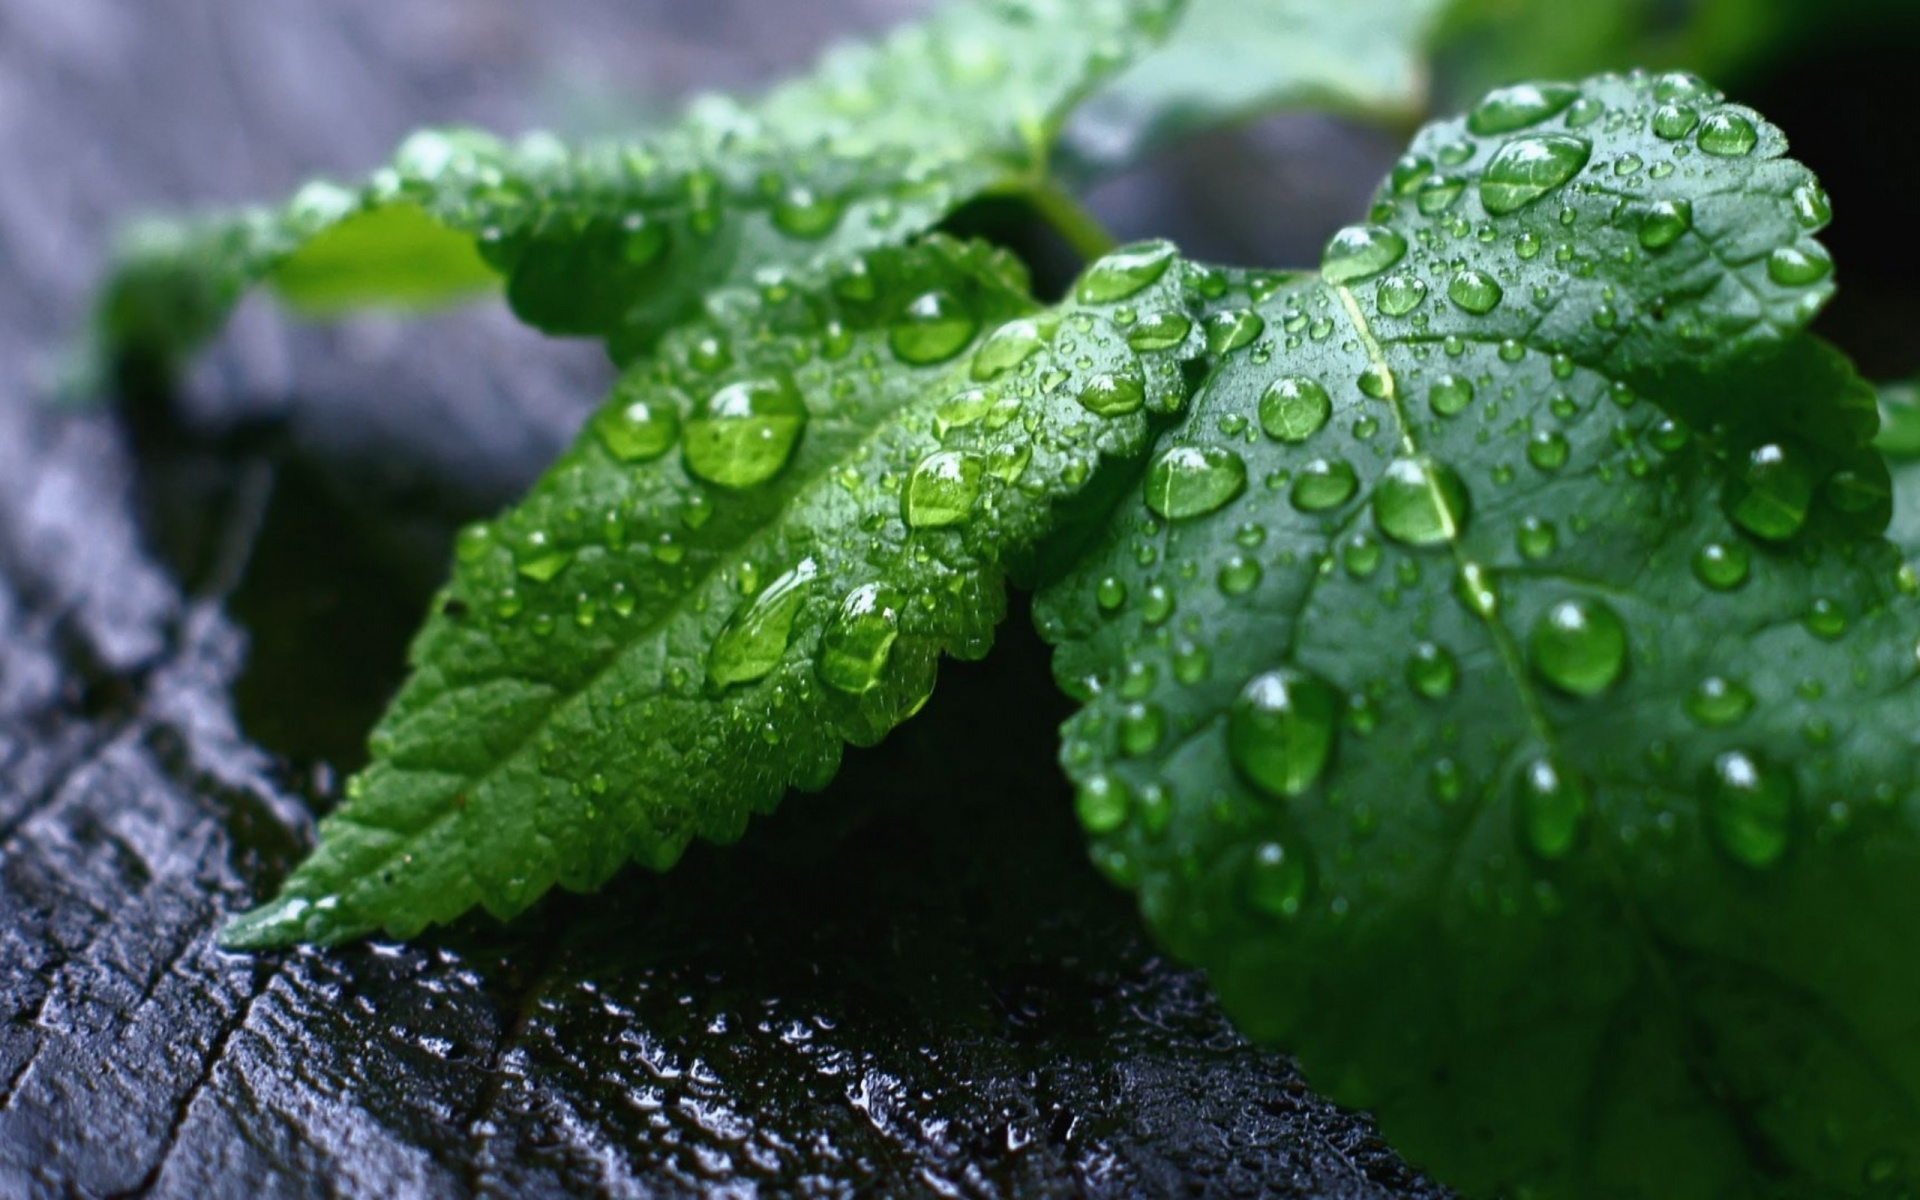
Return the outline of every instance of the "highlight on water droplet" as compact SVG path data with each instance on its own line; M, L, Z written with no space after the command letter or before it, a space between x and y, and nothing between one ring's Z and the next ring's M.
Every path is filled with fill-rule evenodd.
M1146 502L1153 511L1166 518L1177 520L1205 515L1223 507L1243 491L1246 483L1246 465L1239 454L1222 446L1173 446L1155 459L1146 477Z
M1756 870L1770 868L1783 860L1791 844L1797 789L1792 774L1747 752L1735 750L1719 755L1708 769L1705 788L1709 829L1715 844L1735 862Z
M1425 455L1398 458L1388 465L1374 491L1372 504L1376 522L1383 534L1405 545L1428 548L1458 539L1466 524L1469 501L1466 485L1452 468Z
M1230 708L1227 736L1229 755L1234 767L1249 784L1270 797L1282 799L1298 796L1313 786L1324 773L1333 748L1339 704L1334 690L1318 677L1294 667L1285 667L1255 676L1242 689Z
M1594 697L1612 686L1620 677L1627 663L1627 640L1624 625L1611 607L1601 600L1581 598L1560 601L1543 612L1533 625L1528 642L1535 670L1549 683L1570 694L1582 697Z
M686 422L682 453L689 472L702 480L729 488L744 488L762 483L777 475L790 459L806 425L809 411L791 377L746 380L716 390Z
M979 494L985 463L977 454L960 451L939 451L924 458L914 467L902 495L902 516L909 528L920 529L947 527L966 521Z
M855 589L845 597L822 635L818 664L819 675L830 686L852 695L867 694L879 685L899 633L900 615L905 607L905 596L897 590L879 583L867 583Z
M1323 253L1322 276L1329 284L1342 285L1358 282L1385 272L1403 258L1408 247L1404 237L1385 225L1351 225L1338 231L1329 241Z
M1488 213L1494 216L1511 214L1561 188L1584 168L1591 156L1593 144L1585 138L1567 134L1547 134L1517 138L1503 145L1486 167L1480 182L1481 201Z
M717 689L755 681L768 675L778 666L790 642L794 626L819 569L815 560L809 557L774 580L756 597L730 618L716 638L708 656L708 676Z

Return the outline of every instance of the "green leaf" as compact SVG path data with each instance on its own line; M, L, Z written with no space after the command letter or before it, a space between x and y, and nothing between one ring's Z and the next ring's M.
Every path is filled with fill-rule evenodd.
M1442 0L1194 0L1171 38L1097 93L1069 129L1069 148L1086 167L1113 169L1198 131L1284 108L1320 105L1354 112L1410 118L1422 112L1426 91L1426 71L1420 57L1444 6Z
M519 912L553 884L591 890L630 858L665 869L694 836L728 841L793 785L817 790L835 773L843 743L872 744L927 700L939 655L981 656L1005 607L1005 580L1056 525L1055 508L1096 481L1102 460L1144 453L1149 412L1177 405L1185 385L1172 359L1143 363L1112 324L1073 307L1036 312L1017 264L999 252L937 238L914 248L871 252L816 287L786 281L711 295L703 313L623 376L579 440L514 511L461 535L454 574L412 650L413 673L371 740L373 757L278 900L228 927L232 946L339 940L380 928L404 937L481 904L501 918ZM1123 251L1108 273L1147 312L1178 288L1170 246ZM1160 331L1197 352L1199 333Z
M416 133L364 187L313 183L284 208L180 225L147 225L129 235L102 306L98 339L105 354L174 366L216 332L235 303L256 283L269 281L297 308L321 311L377 301L415 308L465 297L478 279L465 240L505 282L507 297L520 317L548 332L606 337L623 363L648 346L712 287L751 283L761 272L843 262L875 246L896 245L934 226L965 201L986 193L1026 194L1043 188L1052 144L1065 117L1091 88L1158 40L1183 0L981 0L954 5L874 46L831 52L815 73L747 107L717 96L696 102L679 125L652 138L571 148L544 134L510 145L471 129Z
M1915 577L1877 533L1888 517L1886 470L1871 450L1872 398L1837 353L1800 332L1828 294L1817 186L1774 128L1691 78L1631 76L1500 92L1473 117L1429 127L1379 194L1369 223L1335 236L1317 279L1239 276L1197 311L1221 351L1184 421L1157 442L1143 500L1123 507L1083 563L1043 592L1038 615L1064 685L1086 703L1066 727L1063 755L1102 869L1139 893L1144 914L1171 951L1203 966L1243 1030L1295 1053L1318 1088L1375 1114L1395 1147L1469 1194L1547 1197L1834 1197L1896 1194L1920 1181L1920 957L1920 811Z

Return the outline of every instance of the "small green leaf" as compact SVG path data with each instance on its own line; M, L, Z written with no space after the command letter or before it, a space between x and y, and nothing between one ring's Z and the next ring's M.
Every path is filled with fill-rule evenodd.
M381 928L402 937L480 905L505 918L553 886L595 888L630 858L665 869L695 836L728 841L793 785L817 790L835 773L843 743L872 744L927 700L940 654L980 657L1005 609L1005 580L1058 523L1053 509L1098 479L1102 462L1144 452L1150 414L1170 410L1185 393L1179 358L1199 353L1200 334L1142 355L1110 319L1075 306L1037 313L1017 264L998 252L937 238L913 248L870 252L811 286L792 280L712 294L700 318L668 334L656 353L629 369L576 443L514 511L461 534L454 573L412 650L413 673L370 741L374 757L278 899L227 929L232 946L340 940ZM1183 286L1179 272L1135 289L1134 304L1158 309ZM1140 397L1130 408L1093 411L1083 398L1120 388Z
M217 331L236 300L263 279L303 311L331 312L350 304L383 303L412 308L464 298L480 280L468 244L505 282L507 298L522 319L552 333L606 337L619 361L630 361L715 287L749 283L762 272L844 262L872 247L904 243L983 192L1030 193L1043 187L1048 157L1062 122L1086 92L1158 40L1182 0L982 0L954 5L878 44L829 53L816 72L747 107L717 96L697 101L678 125L652 138L569 147L544 134L509 144L473 130L416 133L364 187L314 182L284 208L186 224L145 226L129 235L102 306L98 341L107 356L143 357L171 368Z
M1113 169L1196 132L1283 108L1313 105L1407 118L1420 112L1425 99L1426 71L1420 57L1444 6L1441 0L1193 0L1172 37L1097 93L1069 129L1068 148L1084 166Z
M1802 332L1831 289L1806 200L1815 184L1767 123L1691 78L1631 76L1500 92L1473 118L1430 127L1378 196L1368 223L1333 239L1322 279L1230 276L1189 313L1204 328L1260 331L1214 359L1184 422L1160 436L1151 463L1233 457L1246 489L1176 510L1149 482L1037 609L1064 686L1084 701L1063 746L1101 869L1139 892L1144 913L1171 951L1202 966L1247 1033L1286 1048L1335 1099L1374 1111L1395 1147L1470 1195L1783 1197L1891 1195L1920 1181L1920 1043L1910 998L1920 986L1920 758L1919 588L1880 532L1890 507L1870 395L1839 355ZM1324 390L1329 408L1282 420L1284 406ZM1643 236L1679 212L1686 228Z

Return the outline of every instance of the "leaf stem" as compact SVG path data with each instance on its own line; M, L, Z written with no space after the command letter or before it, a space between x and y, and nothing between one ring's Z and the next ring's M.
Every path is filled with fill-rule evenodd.
M1088 261L1102 257L1116 247L1117 241L1113 234L1069 192L1051 178L1042 178L1027 191L1026 196L1044 220L1058 232L1081 258Z

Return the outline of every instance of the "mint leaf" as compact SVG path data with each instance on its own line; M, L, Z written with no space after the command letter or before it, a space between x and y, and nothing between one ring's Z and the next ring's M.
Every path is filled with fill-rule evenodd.
M836 770L843 742L872 744L927 700L939 655L982 656L1005 609L1005 581L1056 523L1054 508L1090 486L1104 458L1136 458L1147 446L1149 412L1175 407L1185 383L1171 358L1143 362L1111 322L1075 306L1037 312L1017 264L999 252L938 237L918 247L871 252L814 287L791 281L713 293L703 312L625 374L577 442L514 511L461 535L454 574L412 650L413 673L371 740L373 760L323 827L321 844L272 904L235 922L224 936L235 947L340 940L380 928L404 937L480 904L502 918L520 911L553 884L591 890L630 858L665 869L694 836L728 841L793 785L817 790ZM1125 290L1149 313L1178 288L1171 247L1151 244L1110 260L1106 295ZM1161 344L1199 349L1199 332L1154 322Z
M607 337L618 361L630 361L714 287L750 283L760 272L841 262L875 246L903 243L983 193L1030 194L1044 189L1050 151L1062 121L1085 93L1160 37L1182 0L983 0L954 5L876 45L830 53L813 76L782 87L749 107L715 96L695 103L679 125L650 139L570 147L542 134L509 144L472 129L416 133L364 187L313 183L285 207L182 225L148 225L130 235L101 308L97 338L104 354L174 366L216 332L241 295L268 281L297 309L322 313L373 302L415 307L460 299L488 280L479 259L505 280L507 298L523 320L552 333Z
M1290 106L1323 105L1343 110L1410 118L1422 112L1427 72L1420 58L1444 6L1440 0L1193 0L1170 40L1096 93L1069 128L1068 148L1085 167L1114 169L1195 132Z
M1877 533L1888 517L1887 471L1871 450L1872 396L1837 354L1801 331L1829 293L1824 196L1772 126L1692 78L1636 76L1510 89L1419 136L1363 224L1334 237L1317 279L1237 274L1201 311L1217 355L1184 420L1156 443L1139 500L1123 506L1085 560L1042 593L1038 616L1064 685L1083 701L1062 750L1099 866L1129 888L1169 950L1203 966L1243 1030L1295 1053L1317 1087L1375 1113L1395 1146L1469 1194L1542 1196L1853 1196L1896 1193L1920 1180L1920 1036L1912 1016L1920 929L1915 577Z

